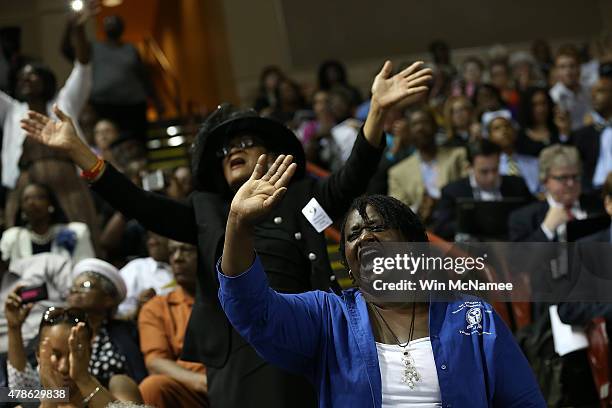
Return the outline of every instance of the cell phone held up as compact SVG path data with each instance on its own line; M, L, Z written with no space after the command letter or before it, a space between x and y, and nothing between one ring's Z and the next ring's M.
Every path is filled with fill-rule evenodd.
M18 294L21 299L23 304L33 303L39 301L48 299L48 293L46 283L41 284L43 285L36 285L23 287L19 289Z

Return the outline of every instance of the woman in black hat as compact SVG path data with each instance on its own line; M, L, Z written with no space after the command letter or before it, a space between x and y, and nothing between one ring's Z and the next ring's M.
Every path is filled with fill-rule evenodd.
M297 293L315 289L328 290L335 282L327 255L325 238L321 232L331 221L342 216L354 198L365 191L369 179L376 169L383 149L383 122L387 111L399 102L410 102L425 94L432 73L418 62L392 77L392 64L387 61L372 84L372 104L368 117L349 158L341 169L324 179L306 177L304 151L299 141L292 132L280 123L260 117L252 110L243 111L224 104L206 120L199 133L193 149L193 171L195 190L186 202L178 202L137 188L111 166L103 162L76 138L71 119L56 109L60 122L52 121L42 115L32 112L21 124L28 135L45 144L66 151L91 182L94 190L128 217L135 218L150 230L174 240L197 244L199 253L198 288L184 344L183 358L204 363L207 367L210 405L225 407L308 407L317 406L313 387L302 379L268 365L232 328L218 302L215 262L221 254L228 211L234 192L250 177L260 155L267 152L272 159L280 153L293 155L297 168L283 201L255 230L256 248L266 270L271 287L280 292Z

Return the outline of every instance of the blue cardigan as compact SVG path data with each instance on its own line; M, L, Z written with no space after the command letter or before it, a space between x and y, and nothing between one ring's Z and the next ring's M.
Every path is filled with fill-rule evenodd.
M217 266L220 283L219 296L223 309L238 332L247 339L264 359L287 370L305 375L317 389L320 407L382 407L382 387L377 352L365 301L359 290L353 289L345 291L340 295L318 291L296 294L279 294L270 288L261 261L257 257L252 266L244 273L235 277L228 277L222 274L219 262ZM430 306L429 330L440 388L443 407L546 407L530 367L507 327L488 304L477 299L468 301L446 302L432 302Z

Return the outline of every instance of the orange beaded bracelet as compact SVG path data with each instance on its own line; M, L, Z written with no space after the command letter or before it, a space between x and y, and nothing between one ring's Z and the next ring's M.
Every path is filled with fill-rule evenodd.
M97 180L101 174L105 167L105 163L103 159L99 157L98 156L96 163L91 169L87 170L83 170L81 173L81 177L90 182Z

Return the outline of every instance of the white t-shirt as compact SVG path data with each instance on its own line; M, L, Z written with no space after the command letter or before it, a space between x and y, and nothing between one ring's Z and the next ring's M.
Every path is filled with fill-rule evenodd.
M432 347L429 336L411 341L406 349L414 361L416 369L420 376L420 380L416 382L416 386L412 388L401 381L405 367L402 361L404 349L397 345L391 344L376 343L378 357L382 383L382 408L403 407L435 408L441 406L441 396Z

